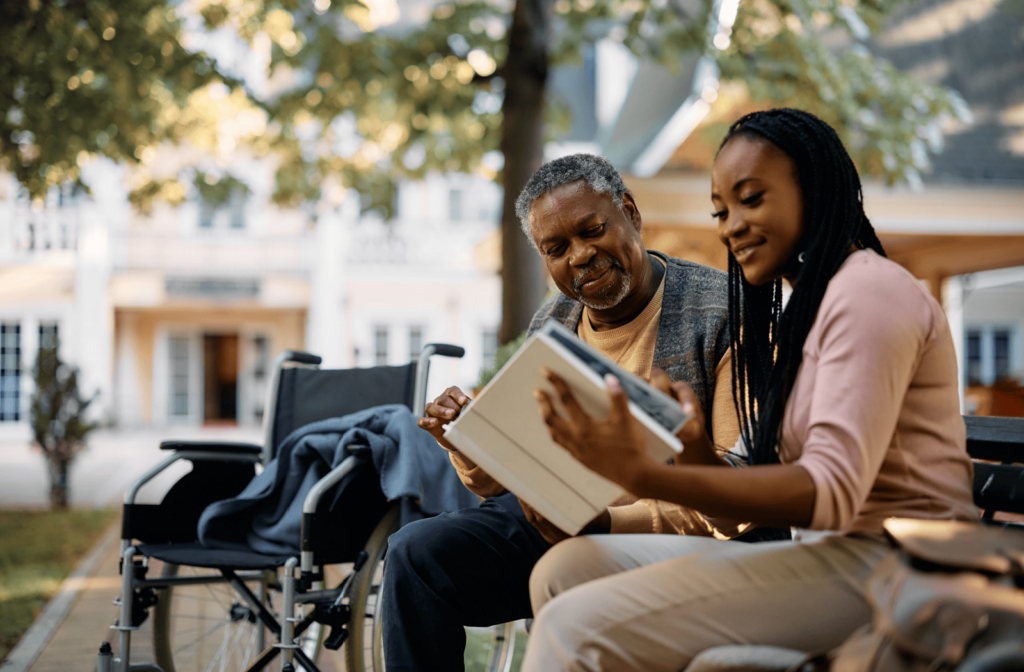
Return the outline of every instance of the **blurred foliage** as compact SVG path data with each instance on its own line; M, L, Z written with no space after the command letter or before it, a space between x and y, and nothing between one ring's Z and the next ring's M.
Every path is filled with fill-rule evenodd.
M496 349L492 365L481 370L480 377L476 385L476 389L481 389L487 385L501 369L523 345L527 338L528 331L523 331L514 339L500 346Z
M247 184L232 175L227 175L219 179L214 175L197 170L195 174L194 184L203 203L215 209L227 205L235 195L245 196L249 194L250 190Z
M205 54L188 52L181 44L181 24L171 0L0 0L0 147L0 167L14 173L33 198L41 198L49 188L68 180L79 182L81 166L97 154L121 161L139 161L149 147L155 148L161 141L182 139L184 133L170 110L210 83L222 80L214 64Z
M193 189L191 165L162 171L151 165L159 143L184 141L221 158L244 146L255 157L273 155L278 166L273 201L286 207L312 201L336 208L348 188L358 189L385 218L391 215L395 180L422 178L428 171L474 171L496 179L496 171L481 159L499 146L511 0L468 0L436 5L424 16L398 17L397 5L381 0L195 0L180 6L198 14L207 30L236 32L268 66L268 86L257 97L220 73L213 59L182 47L182 23L171 0L0 0L6 20L0 30L0 158L36 198L61 180L78 180L81 165L100 154L138 164L131 177L132 203L145 210L158 200L180 204ZM917 171L928 168L928 152L942 149L941 122L947 117L970 118L957 94L897 72L888 62L872 56L863 44L901 0L742 0L723 51L711 45L717 23L711 0L557 0L550 4L557 38L550 49L552 67L579 59L581 44L604 38L619 41L638 56L677 70L687 54L702 53L716 57L723 81L743 81L755 103L796 105L819 115L839 130L863 172L892 181L917 179ZM549 134L556 134L569 125L566 110L554 103L548 109Z

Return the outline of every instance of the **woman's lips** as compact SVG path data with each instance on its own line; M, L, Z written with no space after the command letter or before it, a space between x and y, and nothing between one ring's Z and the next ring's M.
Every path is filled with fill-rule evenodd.
M734 257L738 263L742 263L748 259L752 255L754 251L762 245L764 241L748 244L743 245L733 252Z

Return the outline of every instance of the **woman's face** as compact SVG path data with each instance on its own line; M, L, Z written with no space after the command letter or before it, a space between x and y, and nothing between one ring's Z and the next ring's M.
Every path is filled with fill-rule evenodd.
M732 253L741 268L747 282L753 285L762 285L781 277L793 280L798 269L797 250L803 231L803 199L795 165L791 158L770 142L736 136L723 147L715 162L712 175L712 197L720 240Z

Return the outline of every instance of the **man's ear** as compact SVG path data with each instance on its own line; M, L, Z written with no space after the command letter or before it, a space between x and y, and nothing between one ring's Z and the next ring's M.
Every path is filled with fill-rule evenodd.
M624 213L630 221L634 228L639 233L642 229L642 218L631 192L627 191L622 196L623 203L622 208Z

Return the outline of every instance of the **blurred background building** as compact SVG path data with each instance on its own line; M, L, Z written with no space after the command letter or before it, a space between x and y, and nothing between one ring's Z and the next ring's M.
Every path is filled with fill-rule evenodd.
M102 421L120 426L233 423L259 425L271 362L285 348L313 351L334 367L404 364L428 341L465 345L467 357L436 364L432 393L451 383L471 389L498 346L501 188L482 174L431 174L425 181L399 183L392 219L362 210L358 194L350 193L335 207L312 210L271 205L274 165L241 154L221 171L240 186L218 202L206 202L197 187L179 207L160 205L147 215L129 207L123 169L104 159L86 167L92 192L53 188L42 206L29 200L12 175L0 174L0 437L26 437L32 363L41 344L59 342L62 356L82 369L82 389L100 393L96 406ZM943 302L957 341L967 412L1024 416L1024 109L1024 14L994 0L921 0L903 5L865 46L924 80L958 89L973 113L973 123L944 127L945 147L911 184L892 188L870 181L865 184L865 205L890 256L909 269ZM582 63L553 70L548 86L555 103L570 112L572 121L560 140L547 146L546 158L585 150L606 155L623 171L643 213L648 247L724 269L726 257L708 213L709 169L726 124L754 107L742 86L719 83L713 60L695 54L677 74L638 59L612 40L600 40L582 49Z
M90 165L92 184L110 185L86 197L80 192L53 192L44 209L33 209L12 177L5 174L0 192L0 326L2 330L0 438L26 437L32 366L40 345L59 343L61 356L82 369L81 389L97 392L101 419L122 426L224 423L259 426L272 358L285 349L309 350L324 356L325 366L343 367L406 364L428 341L454 342L466 346L467 357L435 364L435 385L460 384L470 389L497 346L500 288L487 236L497 225L501 189L480 176L447 175L398 186L397 216L385 223L375 214L360 216L358 197L313 222L303 210L281 209L267 203L271 176L260 163L231 166L250 188L217 208L203 202L197 193L179 208L158 207L148 217L130 209L120 170L106 161Z

